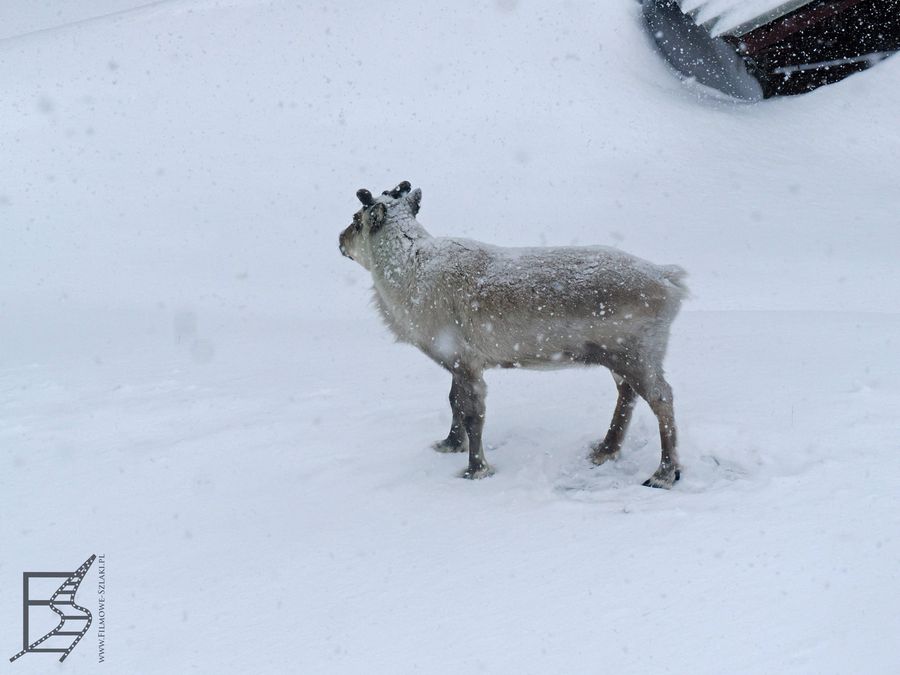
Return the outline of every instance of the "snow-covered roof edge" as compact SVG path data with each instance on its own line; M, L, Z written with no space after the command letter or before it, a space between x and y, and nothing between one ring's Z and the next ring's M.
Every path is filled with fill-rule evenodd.
M680 7L699 24L703 25L714 36L726 35L741 36L765 24L789 13L809 3L812 0L679 0Z

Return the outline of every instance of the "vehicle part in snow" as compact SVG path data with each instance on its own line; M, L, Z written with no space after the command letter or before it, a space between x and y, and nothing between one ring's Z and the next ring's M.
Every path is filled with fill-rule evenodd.
M866 69L900 50L900 0L732 0L712 3L705 0L641 0L647 27L661 53L682 75L738 99L754 101L775 96L802 94Z

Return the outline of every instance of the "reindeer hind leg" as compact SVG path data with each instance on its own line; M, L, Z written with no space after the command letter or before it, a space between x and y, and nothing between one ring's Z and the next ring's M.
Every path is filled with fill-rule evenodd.
M637 395L646 400L658 421L661 446L661 458L659 466L652 476L642 484L646 486L669 489L680 479L681 467L678 460L676 430L674 414L672 390L664 376L661 361L664 350L656 350L657 358L653 358L654 352L650 350L642 350L643 359L627 358L623 359L617 372L624 381Z
M593 463L599 465L617 458L620 452L625 435L631 419L637 396L635 391L629 383L621 376L613 372L613 376L618 390L618 398L610 425L605 438L591 446L592 450L590 458Z
M681 469L677 453L677 438L674 414L672 390L660 371L645 379L637 391L646 400L658 420L661 444L661 458L659 466L652 476L643 483L644 486L669 489L681 478Z

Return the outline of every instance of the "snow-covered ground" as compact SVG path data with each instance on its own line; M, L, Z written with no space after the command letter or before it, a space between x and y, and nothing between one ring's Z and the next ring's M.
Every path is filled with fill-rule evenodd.
M774 673L900 673L900 456L900 58L801 98L741 107L702 97L673 78L642 31L636 2L316 4L243 0L170 0L135 9L112 0L49 31L23 8L19 21L29 35L0 39L0 619L1 662L21 649L21 572L75 568L92 553L106 554L106 661L99 665L95 627L59 669L76 673L462 673ZM371 306L367 275L337 251L337 236L356 208L355 189L383 190L404 178L424 189L421 220L431 231L514 245L601 243L689 269L693 297L675 323L667 368L674 389L685 473L670 493L639 486L658 463L658 438L649 409L640 407L620 462L593 469L586 460L588 444L604 434L616 396L610 376L599 370L489 373L486 439L496 476L476 483L458 479L466 459L428 449L449 427L448 377L412 348L394 344ZM3 670L42 673L58 665L50 654L28 654ZM96 566L77 597L96 614Z

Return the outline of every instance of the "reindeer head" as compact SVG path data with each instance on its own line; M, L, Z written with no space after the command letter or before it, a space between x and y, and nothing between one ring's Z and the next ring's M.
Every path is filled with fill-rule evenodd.
M385 226L393 222L415 217L418 213L421 197L421 189L411 190L411 184L405 180L391 190L385 190L379 198L374 198L367 189L359 189L356 194L363 207L354 214L352 223L339 236L339 247L343 255L354 260L367 269L371 269L371 253L373 241L379 236L387 236Z

